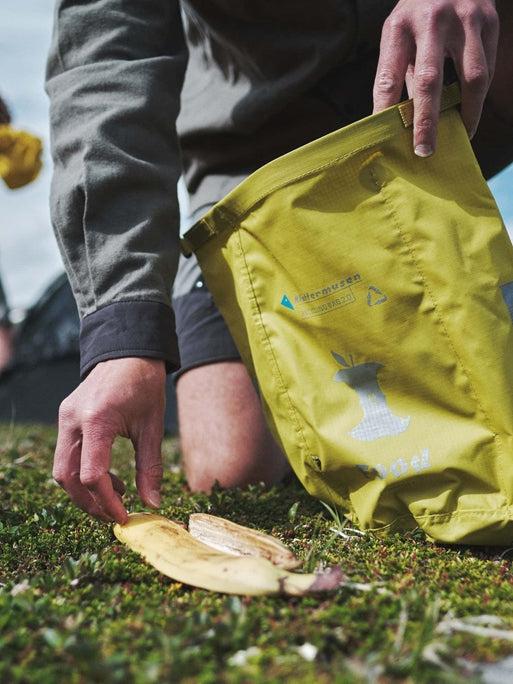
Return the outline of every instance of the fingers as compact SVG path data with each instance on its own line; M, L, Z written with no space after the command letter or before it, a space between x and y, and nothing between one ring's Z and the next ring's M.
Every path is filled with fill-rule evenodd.
M407 83L409 96L414 99L414 138L413 143L416 155L425 157L430 156L435 148L438 117L443 77L443 67L445 55L445 32L430 21L425 7L421 12L416 3L403 0L386 21L383 29L380 53L374 87L374 112L380 111L400 101L404 84Z
M144 428L143 432L134 436L136 472L136 482L137 488L143 502L151 508L155 509L159 508L161 502L160 491L163 474L161 447L163 432L165 405L165 385L159 394L155 388L151 413L146 414L143 422Z
M466 31L465 42L465 49L462 53L461 63L456 54L453 58L459 78L461 91L461 116L471 139L474 135L478 126L484 102L494 75L495 63L498 41L498 24L492 21L486 23L481 34L470 31Z
M160 491L163 473L160 445L160 443L152 448L148 448L141 452L136 452L136 482L137 488L143 502L151 508L155 509L159 508L161 504Z
M59 431L54 460L54 478L67 492L74 503L93 516L123 524L128 514L122 503L122 496L125 490L123 482L109 471L112 447L117 434L131 439L136 451L137 483L143 501L153 509L160 505L159 493L162 471L160 447L163 434L165 403L165 368L163 362L145 359L128 358L105 362L96 366L84 382L62 403L59 414Z
M414 101L413 138L413 146L416 155L422 157L430 157L435 151L441 96L443 84L444 60L444 52L439 49L433 49L433 39L432 34L427 34L419 43L417 47L417 56L416 63L412 78L413 82L411 95Z
M53 476L56 481L68 494L71 500L79 507L94 517L104 519L108 519L104 511L96 502L92 495L80 480L80 466L82 446L80 437L69 439L69 434L64 430L60 430L58 436L54 459Z
M374 112L378 112L400 102L406 75L415 60L415 41L410 32L406 17L393 13L387 20L383 27L379 57L373 90Z
M114 438L110 429L96 429L92 430L78 426L80 422L80 415L76 410L75 398L72 394L61 406L59 418L59 431L55 453L53 473L54 478L66 491L74 503L92 516L108 521L114 520L122 524L126 521L127 513L121 501L125 488L121 480L108 471L110 463L112 443Z
M416 155L429 157L435 150L441 96L444 74L444 63L447 57L452 58L460 81L462 102L461 109L462 118L470 137L474 134L478 124L485 98L493 76L498 38L498 20L493 0L439 0L427 3L423 0L400 0L383 26L380 54L374 87L374 112L380 111L400 101L403 85L407 81L409 94L414 100L414 125L413 144Z
M80 481L83 487L88 491L94 502L101 510L103 519L112 520L122 524L126 521L128 514L121 501L121 493L125 489L118 478L109 473L113 438L109 431L95 430L84 431L82 443Z

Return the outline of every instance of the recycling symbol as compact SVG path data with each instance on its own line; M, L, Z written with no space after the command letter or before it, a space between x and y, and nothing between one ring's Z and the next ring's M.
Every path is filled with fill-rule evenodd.
M367 306L374 306L383 303L387 301L386 295L380 290L374 286L370 285L368 289L367 296Z

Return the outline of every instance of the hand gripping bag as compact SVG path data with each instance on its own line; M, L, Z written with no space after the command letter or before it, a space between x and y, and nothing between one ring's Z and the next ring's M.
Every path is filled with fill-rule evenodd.
M328 135L271 162L246 179L187 232L182 243L185 254L195 251L208 285L227 322L250 374L256 378L270 427L302 483L312 495L337 508L363 530L381 531L420 528L432 539L447 543L504 544L513 542L513 250L498 209L475 160L457 108L458 91L453 85L443 95L436 155L424 160L412 154L412 102L406 102Z

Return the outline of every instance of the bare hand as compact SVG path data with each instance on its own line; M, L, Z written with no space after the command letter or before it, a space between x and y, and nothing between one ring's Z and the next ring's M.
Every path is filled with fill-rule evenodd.
M380 54L374 88L374 111L377 112L398 102L405 82L410 96L414 98L414 152L420 156L430 156L435 150L440 101L443 82L443 68L445 58L452 58L460 83L462 100L461 107L462 118L470 137L474 135L479 121L484 101L494 73L499 31L499 23L494 0L399 0L383 26Z
M117 435L130 438L135 450L137 488L144 503L154 509L160 505L160 487L162 476L161 445L163 434L165 403L165 367L163 361L140 358L122 358L99 363L76 390L62 402L59 414L59 431L55 453L53 475L55 479L67 492L74 503L93 516L123 524L128 516L121 500L125 488L121 480L109 472L112 446Z

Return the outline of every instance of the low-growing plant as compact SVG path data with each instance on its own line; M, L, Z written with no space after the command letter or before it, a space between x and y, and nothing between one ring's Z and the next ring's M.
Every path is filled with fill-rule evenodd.
M356 532L336 509L329 511L307 494L293 477L269 491L258 485L244 490L215 488L211 494L191 494L182 475L177 439L167 436L162 447L165 464L162 515L186 523L191 512L209 512L277 536L296 553L307 572L338 564L343 568L343 583L331 594L301 598L232 596L217 594L178 583L162 575L115 539L111 525L92 519L75 507L51 478L51 464L57 431L43 426L0 425L0 681L12 683L97 682L146 684L153 682L215 683L284 682L479 682L488 665L513 655L513 577L511 570L512 549L445 547L428 542L420 532L382 537ZM133 484L133 455L129 442L119 439L114 446L113 466L128 486L125 501L130 511L144 510Z

